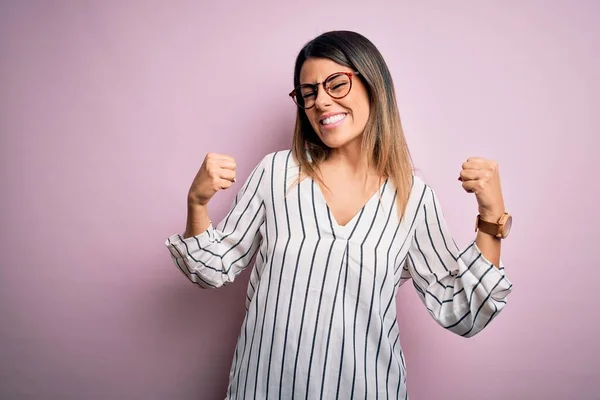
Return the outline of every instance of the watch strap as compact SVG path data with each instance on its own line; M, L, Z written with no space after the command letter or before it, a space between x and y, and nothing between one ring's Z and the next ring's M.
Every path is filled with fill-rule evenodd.
M483 220L479 215L477 218L476 230L484 231L482 232L487 233L496 237L499 237L500 233L500 224L487 221Z

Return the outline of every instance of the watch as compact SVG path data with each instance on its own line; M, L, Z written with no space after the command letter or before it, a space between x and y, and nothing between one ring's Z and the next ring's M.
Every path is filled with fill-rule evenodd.
M497 222L491 222L481 219L481 215L478 215L476 220L475 231L480 230L493 236L500 239L505 239L509 234L511 229L512 221L512 216L508 213L504 213Z

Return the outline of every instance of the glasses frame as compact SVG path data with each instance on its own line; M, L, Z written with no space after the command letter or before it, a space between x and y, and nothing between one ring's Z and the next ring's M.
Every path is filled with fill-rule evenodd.
M315 95L318 96L319 85L322 85L325 92L332 98L337 100L341 99L345 97L351 92L353 81L353 75L360 75L361 72L355 71L353 72L337 72L333 73L326 78L323 82L319 82L314 84L302 84L296 87L289 95L297 106L302 109L307 110L315 107L316 103L316 98L314 104L310 107L304 107L299 104L296 100L296 96L302 88L308 87L313 89L315 91ZM332 95L329 91L325 85L325 83L333 77L340 75L345 75L349 78L349 82L350 86L347 93L345 95L337 97Z

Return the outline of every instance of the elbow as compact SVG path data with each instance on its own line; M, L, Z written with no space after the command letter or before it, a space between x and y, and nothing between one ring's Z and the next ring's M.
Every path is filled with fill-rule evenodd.
M188 259L186 260L175 260L178 268L189 281L201 289L217 289L230 283L232 280L230 276L222 271L216 269L211 270Z
M488 323L480 312L461 307L453 308L446 313L438 313L438 315L434 315L434 317L443 328L459 336L466 338L470 338L476 335L483 330ZM485 311L483 314L489 315Z
M204 274L194 269L190 269L187 275L188 279L198 287L202 289L217 289L227 285L232 282L228 274L215 272L211 274Z
M488 300L477 309L474 313L470 313L468 320L463 326L463 332L459 335L465 338L470 338L475 336L484 330L500 312L502 309L497 307L494 301Z

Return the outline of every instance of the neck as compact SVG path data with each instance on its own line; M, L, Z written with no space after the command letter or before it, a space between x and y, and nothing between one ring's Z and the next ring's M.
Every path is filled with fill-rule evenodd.
M326 162L336 169L344 171L346 173L354 175L363 175L367 174L367 164L366 156L362 148L361 140L355 140L342 147L338 148L332 149Z

